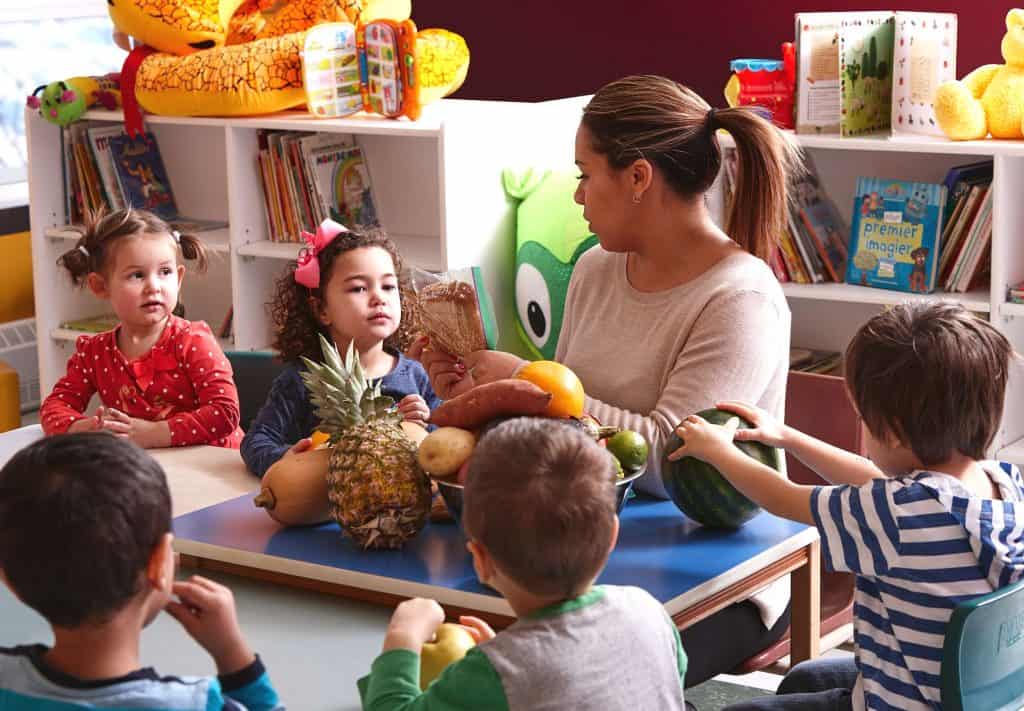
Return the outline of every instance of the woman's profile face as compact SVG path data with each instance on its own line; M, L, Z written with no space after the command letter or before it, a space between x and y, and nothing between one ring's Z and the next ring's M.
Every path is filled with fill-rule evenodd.
M583 206L583 216L605 250L615 252L630 251L629 224L636 210L632 198L627 171L616 171L611 168L605 156L594 150L589 130L582 123L577 130L575 142L575 162L579 172L577 189L574 194L574 201Z

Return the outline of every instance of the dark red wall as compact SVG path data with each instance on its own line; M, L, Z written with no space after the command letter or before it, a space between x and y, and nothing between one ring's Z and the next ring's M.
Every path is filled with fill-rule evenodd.
M721 92L728 75L728 60L738 57L781 58L780 44L793 38L795 11L862 10L890 9L956 12L959 16L958 77L981 64L1002 62L998 46L1005 31L1005 15L1010 8L1024 5L1024 1L980 0L953 2L942 0L903 0L897 3L874 0L844 2L825 0L809 3L762 0L621 0L614 2L600 0L413 0L413 19L420 28L445 27L466 37L472 54L469 75L464 87L454 95L461 98L519 100L541 100L591 93L607 81L633 73L655 73L669 76L696 89L715 106L725 105Z

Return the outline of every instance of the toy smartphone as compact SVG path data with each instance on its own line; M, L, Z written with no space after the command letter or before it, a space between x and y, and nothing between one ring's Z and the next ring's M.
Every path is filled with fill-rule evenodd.
M415 57L416 27L412 21L376 20L364 25L354 26L349 23L329 23L315 26L307 32L303 57L303 71L309 111L318 117L328 118L346 116L361 110L395 118L405 115L412 119L418 118L420 113L418 64Z

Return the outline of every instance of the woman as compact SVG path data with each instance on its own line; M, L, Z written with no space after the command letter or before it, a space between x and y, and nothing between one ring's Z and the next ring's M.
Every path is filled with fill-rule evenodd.
M582 254L570 280L556 358L578 374L588 395L584 409L603 423L637 430L652 444L647 473L637 483L640 490L665 498L659 466L668 436L683 418L725 399L745 399L783 417L791 317L782 291L765 261L785 221L787 176L798 163L798 153L779 131L749 108L712 109L699 95L671 80L655 76L632 76L607 84L586 105L576 136L575 155L580 174L575 197L601 246ZM725 671L777 640L788 626L788 580L784 580L686 630L681 636L690 656L686 682L689 687ZM478 384L511 375L524 361L511 354L484 350L459 360L417 342L409 355L424 362L436 393L447 399ZM715 130L726 129L735 140L738 160L735 197L723 231L713 222L704 197L718 174L722 157Z

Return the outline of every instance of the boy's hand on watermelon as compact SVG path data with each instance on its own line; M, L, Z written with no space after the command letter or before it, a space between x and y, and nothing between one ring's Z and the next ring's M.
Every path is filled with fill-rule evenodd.
M691 456L714 465L715 461L723 454L734 448L733 439L739 424L738 418L732 418L721 426L711 424L698 415L690 415L676 428L675 432L685 444L667 456L670 461L675 461L686 456Z
M723 401L716 403L716 407L739 415L749 422L753 427L737 430L734 439L738 441L758 441L770 446L785 448L785 425L777 420L774 416L762 409L750 404L739 401Z

